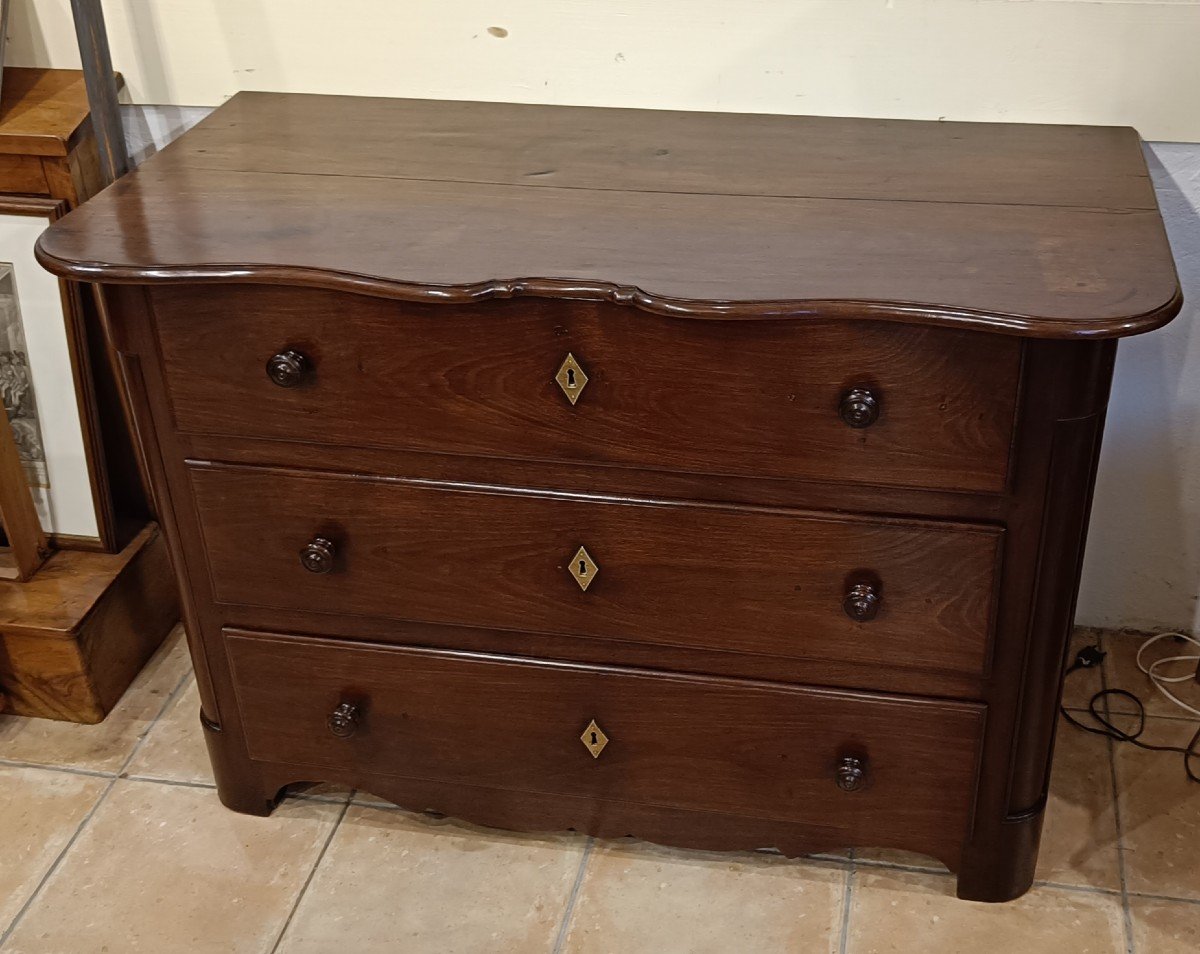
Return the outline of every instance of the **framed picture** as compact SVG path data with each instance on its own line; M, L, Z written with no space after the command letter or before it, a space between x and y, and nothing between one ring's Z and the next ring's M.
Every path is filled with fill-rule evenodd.
M0 195L0 394L43 530L55 543L84 548L106 546L112 535L112 507L104 477L103 456L87 364L87 345L78 288L60 283L34 260L34 242L47 225L67 212L67 203L51 199Z

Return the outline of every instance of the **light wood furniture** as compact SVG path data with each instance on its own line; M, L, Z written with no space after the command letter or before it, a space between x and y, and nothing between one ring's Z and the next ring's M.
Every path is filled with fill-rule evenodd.
M101 721L178 618L178 600L165 547L151 513L113 362L90 288L63 281L60 294L70 361L65 377L50 380L76 398L84 442L82 457L74 466L84 471L98 530L94 537L52 532L47 540L34 509L7 422L0 429L0 514L11 546L0 554L0 574L16 581L0 584L0 712L84 722ZM9 68L5 70L0 107L0 214L37 217L49 224L93 195L102 184L82 76L78 71ZM30 282L30 275L14 275L18 292Z
M241 94L113 189L55 225L40 241L40 261L60 275L100 283L182 585L207 737L223 802L240 812L267 813L285 783L325 778L486 824L525 829L565 828L710 848L776 847L789 854L867 845L918 850L952 867L963 898L1005 900L1023 893L1033 878L1067 646L1116 339L1165 324L1180 308L1180 289L1136 133L1130 129L953 124Z
M98 723L108 714L179 617L175 580L171 573L166 543L153 522L117 554L70 550L56 551L28 583L0 584L0 685L7 697L6 713L84 723Z

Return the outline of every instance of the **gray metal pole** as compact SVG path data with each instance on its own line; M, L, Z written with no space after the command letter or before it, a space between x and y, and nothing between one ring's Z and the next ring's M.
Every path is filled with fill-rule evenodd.
M94 130L96 137L102 172L109 184L129 170L129 162L117 97L117 89L100 0L71 0L73 14Z

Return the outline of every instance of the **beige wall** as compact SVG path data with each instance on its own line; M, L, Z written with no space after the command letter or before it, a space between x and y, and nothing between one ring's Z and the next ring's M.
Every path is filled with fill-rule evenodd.
M1148 140L1200 140L1200 0L338 0L104 0L115 64L126 75L134 102L213 106L240 89L252 89L772 112L1135 125ZM68 0L15 0L9 50L11 64L69 66L78 64Z

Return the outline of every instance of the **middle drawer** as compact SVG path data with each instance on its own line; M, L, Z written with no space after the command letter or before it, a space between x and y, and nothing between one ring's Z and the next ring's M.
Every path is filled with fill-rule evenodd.
M219 603L402 619L428 623L605 638L681 647L760 654L982 675L986 667L1002 529L992 527L687 502L580 496L387 478L369 478L218 464L193 464L191 474L215 596Z

